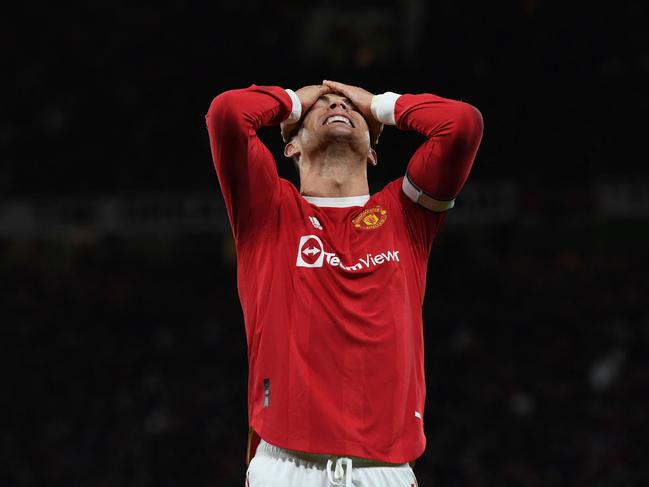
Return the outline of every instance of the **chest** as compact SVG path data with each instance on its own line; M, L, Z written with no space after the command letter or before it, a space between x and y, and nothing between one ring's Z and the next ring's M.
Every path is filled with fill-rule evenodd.
M285 252L285 258L294 262L297 267L307 268L318 267L327 267L333 270L351 273L374 271L385 266L398 264L407 250L407 240L398 215L384 205L372 204L364 207L340 208L321 208L310 206L301 208L299 212L285 215L280 225L278 243Z

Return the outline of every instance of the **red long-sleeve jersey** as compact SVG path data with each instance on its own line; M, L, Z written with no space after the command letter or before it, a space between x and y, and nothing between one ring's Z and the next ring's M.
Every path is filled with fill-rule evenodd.
M302 196L291 182L278 177L274 158L255 133L261 126L278 124L291 114L292 102L285 89L252 85L249 89L227 91L214 99L206 116L213 158L236 243L238 266L238 289L245 320L249 367L248 399L249 425L262 439L284 448L315 453L361 457L401 464L416 459L425 449L423 418L425 395L422 314L428 255L445 213L427 209L420 205L448 207L465 182L482 136L482 117L471 105L428 94L399 96L393 109L397 128L421 132L427 138L408 163L406 178L399 178L371 196L344 198L310 198Z

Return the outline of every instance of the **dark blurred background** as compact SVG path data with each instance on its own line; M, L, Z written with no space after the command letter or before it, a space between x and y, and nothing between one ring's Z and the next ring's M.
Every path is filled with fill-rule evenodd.
M85 5L24 3L2 15L3 74L0 119L0 334L2 375L0 447L0 486L242 486L247 429L245 336L235 280L236 264L222 199L210 155L204 117L211 99L223 90L269 83L295 89L327 78L361 86L371 91L429 92L470 102L484 114L485 134L472 175L432 249L424 314L428 391L426 417L427 449L415 468L421 486L649 486L649 307L649 145L649 17L646 2L567 2L536 0L427 2L422 0L383 1L247 2L90 2ZM369 172L373 192L401 174L422 137L387 127L378 148L380 165ZM280 174L297 183L291 161L282 158L278 127L262 129L261 137L276 155Z

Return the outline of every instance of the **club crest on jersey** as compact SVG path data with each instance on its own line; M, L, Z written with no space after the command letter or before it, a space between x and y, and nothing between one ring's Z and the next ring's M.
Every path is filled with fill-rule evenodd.
M355 228L365 230L373 230L383 225L387 219L387 211L379 205L375 206L375 207L364 210L352 220L352 222Z

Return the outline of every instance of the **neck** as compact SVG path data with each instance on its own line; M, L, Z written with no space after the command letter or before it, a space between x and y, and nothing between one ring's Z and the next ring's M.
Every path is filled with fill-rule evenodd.
M307 196L324 197L344 197L369 195L369 187L367 179L367 157L350 150L337 150L336 145L331 145L323 151L310 154L302 154L300 161L300 193Z

